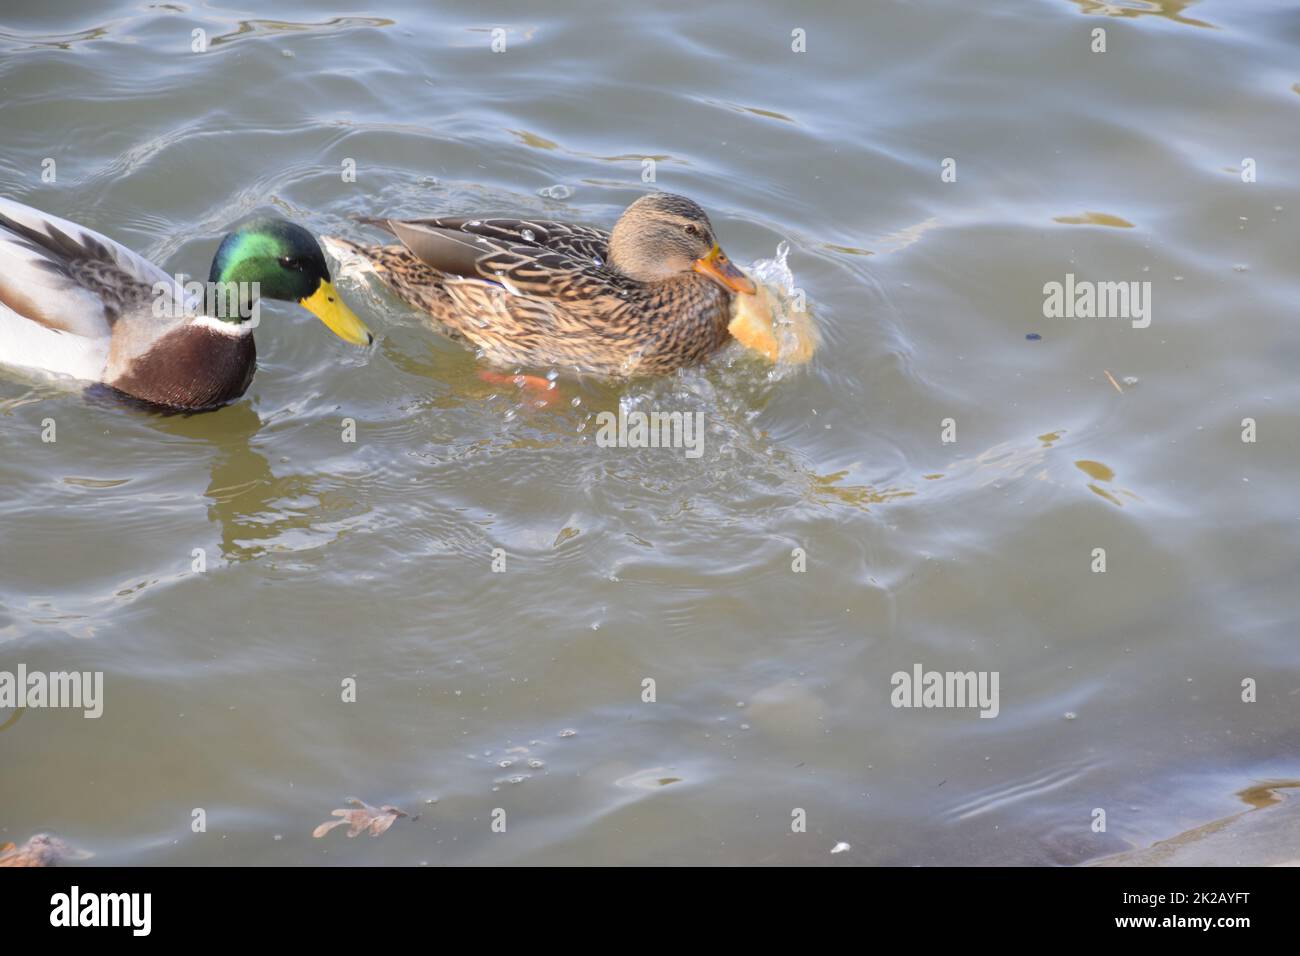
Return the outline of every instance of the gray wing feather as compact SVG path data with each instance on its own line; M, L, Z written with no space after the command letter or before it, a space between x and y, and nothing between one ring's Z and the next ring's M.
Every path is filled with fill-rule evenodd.
M86 228L0 196L0 301L20 316L47 327L87 337L105 336L124 309L137 308L151 299L155 283L165 283L178 298L184 296L173 279L159 267L111 239Z

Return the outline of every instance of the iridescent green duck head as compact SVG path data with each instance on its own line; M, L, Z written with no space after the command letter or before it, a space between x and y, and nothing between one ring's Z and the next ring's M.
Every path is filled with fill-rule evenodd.
M685 197L664 193L652 193L638 199L626 209L615 225L610 236L608 266L632 278L645 282L670 280L692 272L703 274L733 293L753 294L756 290L755 284L733 265L717 243L712 226L704 210L695 202Z
M316 239L304 228L286 220L268 217L252 220L224 237L212 261L208 282L224 289L252 290L251 295L239 293L240 309L214 311L213 297L209 297L208 310L218 318L239 322L248 318L248 306L258 297L295 302L314 314L336 335L352 344L365 346L373 342L373 335L343 301L332 284L324 255Z

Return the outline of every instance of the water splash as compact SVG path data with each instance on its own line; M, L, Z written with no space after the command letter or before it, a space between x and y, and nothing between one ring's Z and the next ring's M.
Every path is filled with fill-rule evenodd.
M750 276L760 286L755 303L742 296L737 303L737 318L732 327L733 334L751 348L766 354L774 363L768 374L769 381L778 381L788 376L793 369L808 362L816 350L819 340L804 291L796 286L793 273L788 263L790 247L788 242L783 241L778 244L774 258L754 260L748 271Z
M755 260L750 267L751 278L779 291L788 296L794 292L794 275L788 264L790 248L789 243L783 240L777 246L774 258Z

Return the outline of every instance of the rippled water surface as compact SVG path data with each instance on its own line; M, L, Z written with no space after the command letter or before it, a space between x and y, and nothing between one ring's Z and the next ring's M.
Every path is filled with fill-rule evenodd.
M0 710L0 843L51 830L110 864L646 863L1075 863L1167 838L1243 808L1238 791L1300 777L1298 273L1300 13L1293 2L1043 0L705 4L275 3L276 16L223 5L17 3L0 12L0 183L5 194L106 233L172 270L204 275L219 238L240 217L273 210L323 233L371 236L352 216L499 212L609 224L643 190L643 159L656 159L657 187L698 199L737 262L771 259L781 242L823 339L810 365L773 372L735 351L669 379L617 387L560 379L566 401L542 410L477 377L477 361L378 288L347 278L340 286L379 338L370 353L351 349L294 306L267 304L258 333L259 372L243 400L211 415L161 417L6 370L0 377L0 668L102 670L105 713ZM914 667L999 672L999 715L891 707L891 674ZM620 407L703 412L704 454L597 447L593 415ZM1044 283L1149 280L1153 321L1044 318ZM311 832L350 796L410 813L377 839ZM191 53L192 29L206 30L208 51Z

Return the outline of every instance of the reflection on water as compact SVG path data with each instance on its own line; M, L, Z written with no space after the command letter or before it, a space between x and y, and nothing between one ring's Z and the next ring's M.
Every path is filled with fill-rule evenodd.
M366 510L350 492L315 474L273 469L269 459L258 450L258 444L272 445L274 437L260 435L266 427L252 404L244 401L204 416L160 416L153 422L156 431L204 449L211 477L204 494L211 500L207 513L220 531L221 556L232 562L252 560L271 552L291 552L322 547L362 519Z
M849 474L846 470L832 474L820 475L810 472L804 473L809 483L809 498L814 501L843 504L855 507L863 507L870 504L881 504L915 495L916 491L904 488L875 488L863 485L843 485L839 483Z
M287 515L281 516L275 506L277 486L270 464L265 456L254 450L252 443L262 426L261 418L249 402L239 402L218 412L203 416L174 416L158 418L153 426L160 432L195 443L206 450L211 479L204 493L212 500L207 513L220 529L221 555L229 561L247 560L260 556L266 549L250 542L263 542L275 538L281 529L292 522Z
M1101 483L1112 483L1115 477L1114 471L1100 462L1081 460L1075 462L1075 466L1095 480L1087 485L1088 489L1111 503L1122 507L1123 503L1120 499L1121 495L1136 501L1142 500L1131 491L1121 488L1110 489L1103 487Z
M1237 796L1253 808L1258 809L1281 803L1284 797L1278 791L1293 789L1300 789L1300 781L1289 780L1287 781L1272 781L1251 786L1238 792Z
M1300 789L1300 780L1277 780L1253 785L1236 793L1250 808L1189 829L1146 847L1098 860L1096 866L1169 866L1192 867L1257 865L1276 866L1300 866L1295 837L1300 831L1300 798L1291 792Z
M346 32L358 28L391 26L395 24L394 20L377 17L336 17L320 23L267 20L239 20L238 28L232 32L212 37L210 44L214 46L242 39L251 39L259 36L287 33L305 33L321 35Z
M1072 787L1081 781L1093 768L1091 762L1082 764L1056 766L1043 773L1036 773L1026 779L999 782L994 788L959 802L948 810L948 814L955 820L966 820L1002 809L1021 801L1032 803L1053 792Z
M110 34L110 27L96 27L72 33L51 35L29 34L0 30L0 45L14 44L14 52L45 47L69 50L77 44L104 38Z
M1134 228L1134 224L1120 217L1109 214L1089 211L1081 215L1065 215L1054 217L1053 221L1065 224L1075 224L1098 225L1120 228Z
M1173 22L1194 26L1214 28L1212 24L1183 16L1183 11L1195 5L1199 0L1068 0L1080 7L1083 14L1130 18L1151 16L1169 19Z

